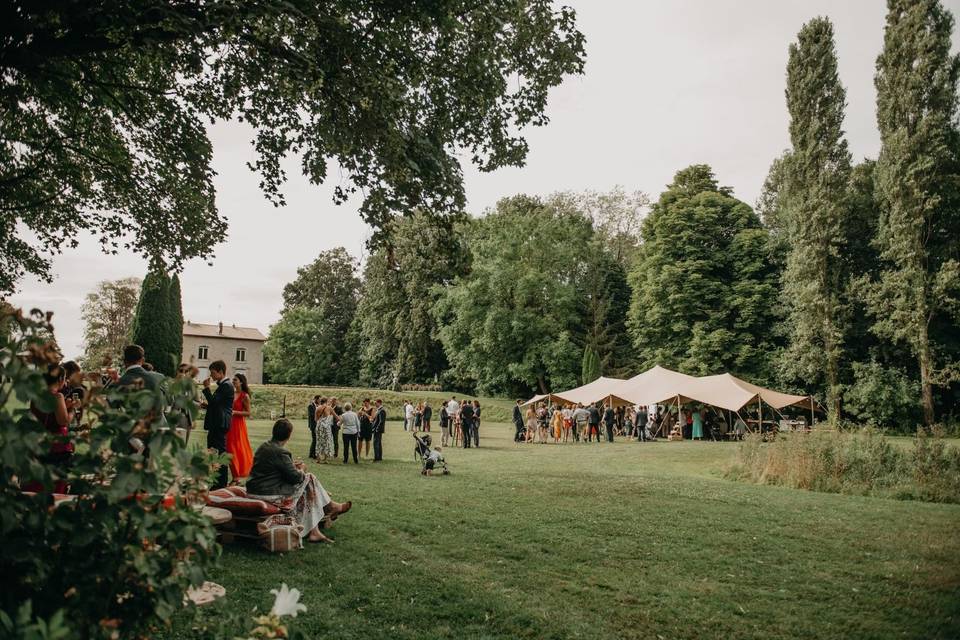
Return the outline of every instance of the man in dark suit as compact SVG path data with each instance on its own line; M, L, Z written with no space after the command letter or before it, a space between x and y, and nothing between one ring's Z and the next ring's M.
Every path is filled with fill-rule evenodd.
M382 461L382 436L384 432L386 420L386 411L383 405L382 399L375 400L376 412L371 427L373 440L374 458L374 462Z
M317 425L316 414L316 410L320 397L319 395L315 395L312 401L307 406L308 427L311 434L311 442L308 456L311 460L316 458L316 431Z
M599 427L601 420L601 415L595 403L589 406L588 433L588 442L592 441L593 435L596 434L596 441L600 443L600 434Z
M222 360L212 362L209 366L210 376L203 381L203 393L205 400L206 414L204 420L204 428L207 432L207 449L214 449L221 454L226 451L226 435L231 423L234 397L234 387L226 377L226 365ZM217 489L227 486L227 464L220 467L216 485L212 488ZM218 384L215 392L210 391L211 379Z
M512 419L515 426L515 435L514 442L520 442L522 438L524 425L522 412L520 407L521 403L521 399L517 399L515 406L513 409Z
M605 426L607 442L614 442L614 428L616 420L616 414L611 401L607 406L604 413L603 420ZM599 433L598 435L598 442L599 440Z
M462 405L460 411L462 435L463 435L464 448L470 448L473 435L472 431L474 422L474 408L470 401L465 400Z

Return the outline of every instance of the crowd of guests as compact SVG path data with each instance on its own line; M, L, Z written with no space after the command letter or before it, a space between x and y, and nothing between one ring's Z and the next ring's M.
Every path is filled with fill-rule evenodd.
M386 424L386 413L382 399L377 398L373 403L369 398L363 399L359 407L355 407L349 402L341 404L337 397L328 398L316 394L307 407L307 423L312 437L308 457L320 463L326 463L339 458L339 453L342 443L342 459L344 464L348 464L351 453L354 464L359 464L359 458L369 459L372 445L374 462L381 462L383 457L382 438Z
M224 488L228 482L228 470L234 484L246 483L247 495L292 504L291 512L304 529L304 537L314 542L331 542L320 529L349 510L353 503L333 501L314 475L307 472L302 462L295 462L286 446L294 427L287 419L281 419L274 425L271 438L252 453L245 420L251 415L251 394L245 374L239 373L228 379L224 361L214 361L209 366L210 375L196 387L197 368L187 363L179 365L175 381L189 380L196 408L205 410L202 428L207 432L207 448L218 453L230 453L230 465L220 465L211 489ZM146 362L144 350L139 345L129 345L123 350L123 374L107 366L103 371L85 373L76 362L70 361L51 365L42 373L48 397L30 403L31 415L53 436L48 452L40 459L43 463L59 469L62 479L72 464L77 434L82 427L83 411L93 390L134 391L144 389L161 392L160 397L168 400L169 379ZM346 444L351 444L355 461L357 453L357 435L361 429L359 418L347 403L340 418ZM185 409L176 418L176 432L188 442L193 428L193 410ZM134 437L129 440L130 453L149 457L149 449L140 439ZM60 479L53 488L55 493L69 493L68 481ZM20 488L25 491L39 491L43 488L36 482L24 482ZM158 410L165 411L171 407L167 400Z
M441 433L441 446L445 447L451 444L466 448L479 447L479 437L481 421L481 405L477 399L458 401L455 395L449 399L442 401L439 413L439 425ZM414 405L408 399L403 405L404 430L430 432L433 410L428 400L421 401Z
M518 399L512 417L515 429L514 441L521 443L535 443L600 442L602 436L608 442L613 442L616 436L650 442L659 436L698 440L709 438L715 440L731 437L741 439L747 431L746 423L738 416L731 427L720 412L705 406L688 407L678 411L678 407L644 406L615 406L611 403L582 404L560 403L548 405L543 402L525 405Z

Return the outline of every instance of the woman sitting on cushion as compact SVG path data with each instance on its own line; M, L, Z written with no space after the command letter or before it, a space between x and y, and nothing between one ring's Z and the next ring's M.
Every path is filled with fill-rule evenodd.
M310 542L334 542L320 531L320 525L326 515L332 520L349 510L352 502L338 503L333 501L313 474L307 472L302 462L294 462L290 451L285 448L293 429L292 422L282 417L273 426L272 439L264 443L257 449L246 487L249 496L273 502L283 499L293 499L292 515L302 527Z

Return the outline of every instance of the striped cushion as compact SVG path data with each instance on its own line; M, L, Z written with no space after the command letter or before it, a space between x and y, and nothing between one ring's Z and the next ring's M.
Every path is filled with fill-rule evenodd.
M275 514L280 511L279 507L259 499L250 498L243 487L227 487L208 492L207 505L226 509L235 515L258 516L265 516Z

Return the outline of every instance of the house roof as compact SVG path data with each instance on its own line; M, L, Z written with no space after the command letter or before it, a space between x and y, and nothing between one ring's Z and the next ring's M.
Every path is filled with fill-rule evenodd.
M214 338L221 338L247 340L263 342L267 339L258 329L246 327L237 327L236 325L212 324L206 324L187 321L183 325L183 335Z

